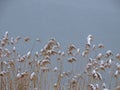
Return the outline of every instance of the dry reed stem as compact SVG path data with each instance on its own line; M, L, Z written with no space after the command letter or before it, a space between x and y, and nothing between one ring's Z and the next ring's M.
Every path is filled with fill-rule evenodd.
M60 51L61 47L59 42L57 42L55 38L50 39L46 45L40 50L42 51L35 51L34 48L38 48L42 46L36 46L37 42L41 42L41 41L38 37L32 45L29 43L33 40L29 38L31 37L23 37L24 41L23 42L26 47L27 45L27 49L23 47L24 50L21 54L18 49L22 49L23 48L16 46L19 44L21 45L19 41L22 37L19 36L15 38L11 37L10 36L7 31L3 36L4 37L0 39L0 90L88 90L87 86L91 86L91 88L96 88L90 90L103 90L103 88L101 88L97 89L97 84L100 88L101 87L103 82L108 81L104 87L105 88L109 87L109 90L113 90L116 86L115 90L119 90L118 87L117 87L120 81L119 79L120 75L120 64L119 60L120 60L120 53L114 54L111 50L107 50L106 53L101 53L105 50L103 49L105 48L103 44L97 44L99 45L92 44L92 42L94 38L92 35L88 35L87 39L87 43L84 45L83 52L81 48L77 48L75 44L70 44L66 49L66 51ZM107 80L107 78L103 78L103 75L107 75L108 73L110 80ZM80 78L78 78L77 73L81 73L81 74ZM66 69L71 72L70 73L66 72ZM117 82L115 83L112 86L112 82ZM109 71L113 71L110 75ZM54 68L54 71L51 70ZM56 68L53 67L58 67ZM84 70L85 67L85 72ZM55 84L53 83L56 82Z

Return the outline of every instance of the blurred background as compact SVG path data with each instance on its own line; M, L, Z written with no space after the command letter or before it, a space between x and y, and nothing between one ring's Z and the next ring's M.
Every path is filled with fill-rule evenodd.
M110 49L115 52L120 52L120 5L120 1L118 0L0 0L0 36L1 38L5 31L9 32L10 36L18 36L16 35L23 36L29 36L33 39L37 38L38 36L41 40L41 42L46 43L51 37L55 37L60 43L63 47L67 47L69 43L73 43L78 46L82 47L83 44L86 43L86 37L91 33L94 37L94 42L95 44L102 43L105 45L106 49Z

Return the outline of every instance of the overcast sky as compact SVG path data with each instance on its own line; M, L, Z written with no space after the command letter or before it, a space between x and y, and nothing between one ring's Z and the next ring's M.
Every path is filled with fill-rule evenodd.
M54 37L63 45L67 45L70 43L74 43L80 45L85 41L88 34L92 34L95 38L95 43L100 43L102 42L108 49L112 49L113 51L120 52L120 1L118 0L0 0L0 37L5 31L9 31L10 34L14 36L29 36L33 38L39 37L41 40L46 42L48 41L50 37Z

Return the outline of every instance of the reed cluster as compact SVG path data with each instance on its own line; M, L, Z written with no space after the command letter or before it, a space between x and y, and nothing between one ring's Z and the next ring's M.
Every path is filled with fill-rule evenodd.
M34 48L35 47L40 47L34 43L34 46L33 48L25 48L25 50L21 52L19 52L23 47L24 46L19 46L20 43L24 43L26 45L30 44L31 38L27 36L26 37L22 37L18 36L14 38L9 36L8 32L6 32L0 40L0 90L120 90L120 55L119 53L114 53L110 50L105 50L105 46L101 43L97 45L93 44L94 37L92 35L88 35L86 42L82 49L77 46L73 44L68 45L64 51L62 51L62 47L58 41L54 38L49 39L49 41L45 44L43 48L39 49L35 52ZM41 40L38 38L34 41L40 44L39 45L41 44Z

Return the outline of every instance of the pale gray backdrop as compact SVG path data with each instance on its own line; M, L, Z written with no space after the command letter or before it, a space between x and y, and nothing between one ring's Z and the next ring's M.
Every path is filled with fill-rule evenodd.
M106 48L109 49L113 50L115 52L120 52L120 1L118 0L0 0L0 37L3 37L2 36L5 31L9 31L10 35L17 36L17 35L24 36L29 36L33 38L39 37L43 42L47 42L48 41L50 37L55 37L62 45L66 46L70 43L74 43L78 45L81 45L85 41L88 34L92 34L95 38L95 43L101 43L105 44Z

